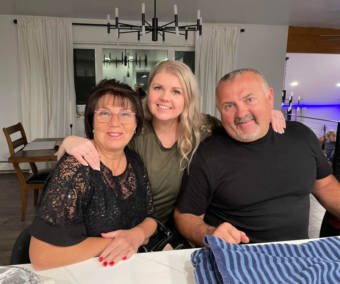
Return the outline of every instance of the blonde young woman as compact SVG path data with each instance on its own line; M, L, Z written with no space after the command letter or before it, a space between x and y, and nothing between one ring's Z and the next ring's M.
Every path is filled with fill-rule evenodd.
M183 171L188 166L200 142L211 134L214 128L219 125L219 121L209 116L200 114L198 104L199 93L196 78L188 66L178 61L164 61L154 69L149 80L148 94L145 101L145 119L142 134L130 142L129 146L140 155L147 169L150 181L153 197L155 212L154 216L174 230L172 216L177 196L179 192ZM59 156L66 152L72 155L84 165L88 164L94 168L98 168L99 155L91 140L79 137L71 136L66 138L61 146ZM273 126L279 132L283 132L284 120L280 112L273 110Z

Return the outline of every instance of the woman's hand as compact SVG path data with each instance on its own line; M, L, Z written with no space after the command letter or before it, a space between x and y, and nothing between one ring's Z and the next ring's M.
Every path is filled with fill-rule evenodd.
M139 247L143 244L145 239L145 235L142 229L138 227L134 227L133 229L127 230L119 230L107 233L103 233L101 234L103 238L110 238L112 239L111 243L107 246L99 256L99 261L103 263L104 266L110 265L112 266L123 259L124 260L130 258L133 254L137 252Z
M286 127L286 122L284 117L281 111L276 110L272 110L272 114L271 123L274 131L280 134L283 134Z
M100 169L100 158L95 146L92 140L86 138L75 136L70 136L65 138L59 148L58 153L57 159L59 160L64 154L66 151L70 155L74 156L82 165L87 166L89 165L92 168L99 171Z

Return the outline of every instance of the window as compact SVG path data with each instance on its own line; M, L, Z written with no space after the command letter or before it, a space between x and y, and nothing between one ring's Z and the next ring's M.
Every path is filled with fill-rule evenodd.
M193 73L195 73L195 52L193 51L175 51L175 59L176 61L180 61L184 63L190 67Z
M82 105L87 103L87 99L89 95L91 90L95 87L96 83L95 68L95 49L74 49L74 78L76 97L76 101L77 105Z
M74 49L74 76L76 96L76 101L77 105L85 105L90 92L100 80L114 78L133 87L137 85L141 86L146 92L148 88L148 82L150 74L154 67L161 62L168 59L177 60L185 63L195 72L195 53L192 47L182 47L178 48L168 47L163 47L156 49L158 47L110 48L100 45L83 45L79 44ZM80 117L83 111L83 107L76 108Z
M109 79L114 78L133 87L137 85L142 87L146 92L148 88L148 81L150 73L156 65L163 61L168 59L168 50L155 50L133 49L103 49L103 78Z

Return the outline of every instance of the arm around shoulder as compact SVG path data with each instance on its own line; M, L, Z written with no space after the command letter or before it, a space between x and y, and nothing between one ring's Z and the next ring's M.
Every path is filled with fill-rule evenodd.
M67 136L63 141L59 148L58 153L58 160L63 156L65 152L75 157L78 161L80 163L85 166L89 166L96 170L100 170L100 158L95 146L92 140L86 138L75 136Z

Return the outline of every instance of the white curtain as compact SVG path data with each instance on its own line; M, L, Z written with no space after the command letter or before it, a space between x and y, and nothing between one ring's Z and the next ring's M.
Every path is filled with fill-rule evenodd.
M222 76L235 69L236 65L238 45L239 41L240 28L233 26L221 24L204 24L203 27L202 36L196 40L195 49L195 74L199 83L201 94L201 98L200 102L201 106L201 112L220 117L216 108L215 93L216 84Z
M72 23L70 19L43 17L22 16L18 18L18 49L20 88L20 95L22 122L29 140L37 138L52 137L64 137L70 133L69 126L72 117L75 113L72 109L75 109L75 97L73 73L73 54Z

